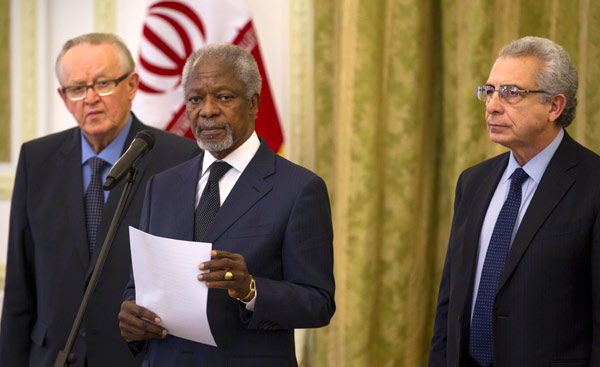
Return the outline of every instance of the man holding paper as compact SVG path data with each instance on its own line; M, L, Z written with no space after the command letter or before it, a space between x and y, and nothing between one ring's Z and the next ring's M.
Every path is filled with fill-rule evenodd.
M321 327L328 324L335 310L334 295L332 228L328 195L324 181L313 173L278 156L254 132L254 122L260 99L261 78L255 61L249 53L234 45L209 45L192 54L185 65L182 80L186 101L186 112L199 145L205 151L195 158L149 180L146 199L139 228L153 235L175 239L213 243L212 260L198 264L198 279L208 287L208 321L218 348L169 335L161 325L160 315L136 304L134 279L130 280L119 317L122 335L135 351L147 347L147 358L150 366L296 366L293 329Z

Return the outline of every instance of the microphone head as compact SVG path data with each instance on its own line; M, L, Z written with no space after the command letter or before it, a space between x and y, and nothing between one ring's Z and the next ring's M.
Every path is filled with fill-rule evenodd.
M147 151L148 150L152 149L154 142L155 138L153 134L148 130L147 129L139 132L135 135L135 139L139 138L145 141L148 145Z
M153 147L155 138L153 134L148 130L142 130L136 134L132 142L127 150L118 160L113 166L109 172L103 186L106 191L113 189L138 161L145 152L149 151Z

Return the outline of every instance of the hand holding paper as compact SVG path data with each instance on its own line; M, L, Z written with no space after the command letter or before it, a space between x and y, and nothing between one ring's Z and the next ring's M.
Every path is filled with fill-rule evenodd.
M162 321L156 314L132 301L126 301L122 304L119 316L119 326L121 330L121 334L127 342L137 341L141 341L154 338L159 339L164 339L169 331L158 325ZM154 323L147 321L151 319Z
M165 335L163 330L156 329L156 325L139 318L143 317L154 321L159 316L160 326L167 330L169 334L208 345L216 346L208 321L207 312L207 303L208 289L205 283L198 281L198 264L210 260L212 244L207 243L169 239L151 235L130 226L130 244L132 256L132 263L136 294L135 303L123 303L122 310L126 325L124 337L136 338L140 335ZM138 318L136 323L131 317Z
M212 250L212 254L213 260L201 263L199 267L200 270L211 271L198 275L198 280L205 282L207 288L212 288L227 289L230 297L238 299L242 299L246 302L250 301L254 296L254 292L249 292L251 280L252 278L248 272L246 263L242 255L223 251Z

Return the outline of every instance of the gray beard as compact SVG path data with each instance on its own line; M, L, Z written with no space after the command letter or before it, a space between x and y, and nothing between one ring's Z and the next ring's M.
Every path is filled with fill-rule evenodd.
M194 135L196 139L198 146L202 149L209 152L220 152L229 148L233 145L233 141L232 130L228 124L224 124L225 129L227 134L224 140L217 142L213 142L207 143L202 141L200 136L201 129L199 125L194 131Z

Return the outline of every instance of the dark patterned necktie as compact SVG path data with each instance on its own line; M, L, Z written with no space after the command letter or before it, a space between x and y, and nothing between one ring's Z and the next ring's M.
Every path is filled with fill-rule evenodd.
M92 253L96 244L97 230L101 220L104 203L104 194L102 180L102 173L104 168L108 163L98 157L94 157L87 160L92 172L91 179L85 194L84 199L86 215L86 223L88 238L89 252Z
M491 365L493 360L493 322L492 318L494 301L497 285L504 266L509 249L513 231L521 203L522 192L521 188L522 184L528 177L527 173L521 168L517 168L511 176L511 181L508 195L502 207L493 230L483 267L471 324L469 348L470 354L481 366L486 367Z
M220 207L219 181L222 177L231 167L228 163L221 161L215 161L211 166L208 181L204 189L195 212L194 241L202 241L209 227L217 213Z

